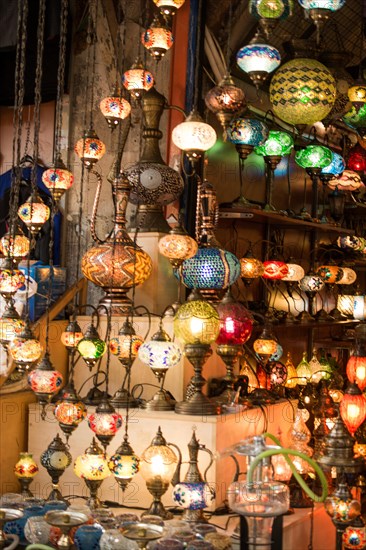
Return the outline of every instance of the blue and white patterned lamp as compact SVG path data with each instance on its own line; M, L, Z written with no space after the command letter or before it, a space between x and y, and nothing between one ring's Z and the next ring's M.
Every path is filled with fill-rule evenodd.
M224 289L233 284L240 276L240 263L237 257L232 253L223 249L214 247L203 247L199 248L195 256L184 261L181 268L181 275L184 285L191 289L195 288L201 290L205 289L216 290Z
M269 131L266 125L262 122L256 119L243 117L240 116L233 119L229 125L227 132L228 141L234 143L241 159L245 159L252 151L255 147L263 144L268 137Z
M333 178L342 174L346 167L345 162L342 156L332 151L333 157L331 163L327 166L321 170L320 177L321 181L325 183Z
M281 62L281 57L279 51L271 45L265 43L258 34L254 39L247 45L242 48L237 52L236 59L238 65L240 69L247 73L257 88L265 81L270 73L277 69Z

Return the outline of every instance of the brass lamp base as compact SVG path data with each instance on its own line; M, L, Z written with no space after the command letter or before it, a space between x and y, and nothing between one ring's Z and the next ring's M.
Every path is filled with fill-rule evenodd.
M136 215L133 220L129 226L128 230L130 231L138 228L140 232L150 232L169 233L171 228L164 217L162 207L158 205L154 205L140 204L137 211Z
M329 314L322 308L316 313L315 318L318 322L325 322L333 320L333 317Z
M182 520L182 521L186 521L190 523L207 523L207 520L204 515L202 509L197 510L185 509L183 513Z
M114 407L119 408L127 408L127 406L130 408L138 408L140 404L139 403L135 398L130 395L126 389L119 389L110 400L110 402Z
M296 320L301 323L303 323L315 321L314 317L309 314L306 310L303 310L296 318Z
M155 515L160 517L165 520L168 520L173 518L173 514L172 513L167 511L164 506L160 500L154 500L151 505L149 509L141 515L142 518L147 515Z
M336 308L335 308L329 312L330 316L336 321L341 321L346 319L346 317Z
M22 496L27 498L31 498L34 496L32 492L30 491L29 486L33 481L33 478L19 478L18 477L21 488L21 494Z
M163 390L159 390L153 397L151 400L146 402L143 407L150 411L163 411L174 410L176 404L175 400L170 399L167 393Z
M196 416L207 415L216 415L221 414L221 406L217 403L211 400L206 396L202 394L195 393L190 399L186 401L178 402L175 406L175 411L177 414L192 415Z
M90 480L84 479L85 482L89 490L90 493L90 497L86 500L87 504L91 510L93 510L101 507L101 502L97 495L97 492L102 483L103 480Z
M127 292L132 289L128 288L121 289L109 288L103 288L105 295L99 302L99 306L104 306L109 310L112 315L121 315L126 316L131 314L132 308L132 303L131 299L127 296Z

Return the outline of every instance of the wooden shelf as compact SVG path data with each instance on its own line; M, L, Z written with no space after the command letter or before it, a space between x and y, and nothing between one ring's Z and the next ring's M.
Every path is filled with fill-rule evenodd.
M299 227L311 230L317 230L325 232L332 232L345 235L354 235L356 231L329 224L324 224L298 219L291 218L279 213L268 212L258 209L232 208L220 208L219 217L222 220L228 219L233 220L237 219L250 221L256 223L260 223L267 222L276 224L278 226Z
M313 329L328 327L332 326L333 327L343 325L354 325L363 322L359 320L350 319L352 320L335 321L335 320L326 321L322 321L298 322L288 323L284 322L275 324L272 325L275 332L277 329L308 328L315 328Z

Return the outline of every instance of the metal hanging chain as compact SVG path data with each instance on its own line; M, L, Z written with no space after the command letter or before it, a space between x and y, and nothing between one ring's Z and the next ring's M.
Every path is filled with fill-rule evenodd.
M25 56L27 36L28 4L28 0L18 0L17 42L16 55L15 78L14 101L13 126L14 130L13 138L12 157L12 164L11 185L9 207L10 230L14 239L16 230L18 214L17 214L19 198L19 192L21 177L21 169L19 165L21 157L21 142L23 111L24 95L25 91L24 86L25 64L26 59Z
M57 79L56 115L55 116L55 133L54 156L53 160L54 165L61 155L61 141L62 125L63 103L63 98L65 74L66 50L67 33L68 11L68 0L61 0L60 34L59 51L59 59Z
M91 18L93 29L93 41L94 39L93 48L92 71L91 76L92 74L90 89L90 104L89 108L90 116L90 122L89 127L93 128L94 101L94 91L95 77L96 57L97 35L97 19L99 4L98 0L92 1L92 7Z
M43 61L44 41L45 14L46 0L39 0L38 26L37 33L37 61L36 68L35 87L34 110L34 127L33 150L33 163L31 173L31 177L32 197L37 189L37 165L39 153L40 114L41 102L41 88L43 69L42 65Z
M199 86L198 86L201 67L200 60L201 31L202 21L202 11L203 9L202 4L202 0L198 0L198 15L197 19L196 40L195 59L194 82L194 93L193 106L193 110L198 110L198 106Z
M228 25L228 29L227 40L225 62L226 60L226 70L229 74L230 70L230 56L231 52L230 45L231 38L232 22L232 10L233 12L232 5L232 0L229 0L229 4Z
M120 60L117 59L117 79L118 79L117 83L119 86L119 80L124 72L125 70L125 63L126 41L127 23L126 10L127 8L125 0L120 0L119 8L123 14L123 21L122 32L119 31L120 42L121 46L120 51ZM122 9L121 7L122 4Z

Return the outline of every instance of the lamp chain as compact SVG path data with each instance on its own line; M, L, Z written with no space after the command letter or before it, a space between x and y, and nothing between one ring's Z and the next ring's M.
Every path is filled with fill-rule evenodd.
M229 74L230 70L230 58L231 52L230 43L231 39L232 21L232 0L229 1L229 5L228 24L227 23L228 31L227 37L226 54L226 69Z
M202 4L202 0L198 0L198 6L197 13L198 11L197 20L196 40L195 59L194 84L193 110L198 110L199 82L199 78L201 67L200 61L201 39L202 12L203 8Z
M93 31L93 52L91 80L90 102L89 110L90 114L90 125L89 123L90 128L93 128L94 99L94 88L95 78L96 56L97 34L97 20L98 16L99 0L93 0L91 3L92 9L91 16Z
M61 155L61 139L62 125L63 103L63 98L65 74L66 46L68 11L68 0L62 0L61 5L60 32L59 55L59 61L57 79L56 115L55 118L55 137L54 156L53 160L54 164Z

